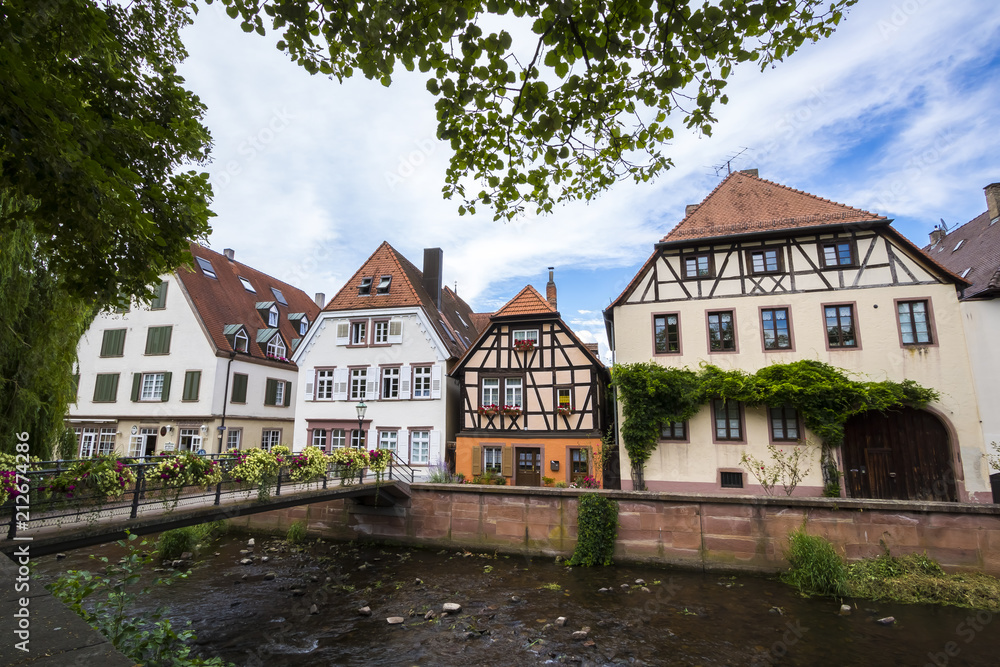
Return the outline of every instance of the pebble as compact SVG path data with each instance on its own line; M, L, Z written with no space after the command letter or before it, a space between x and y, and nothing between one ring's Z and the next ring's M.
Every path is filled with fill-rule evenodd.
M623 590L627 590L630 588L629 584L625 583L627 584L623 584L619 587Z
M316 604L312 604L308 612L312 615L317 615L319 612L318 606Z
M437 617L437 613L432 610L429 610L424 616L424 620L431 620Z
M452 603L444 603L442 608L444 613L457 613L461 611L462 607L459 603Z
M253 563L253 559L251 558L244 558L239 561L239 564L244 565L249 565Z
M267 556L264 556L261 558L261 562L266 563L271 559Z
M641 592L647 593L651 593L651 591L648 587L644 586L643 586L640 588Z
M264 581L270 581L274 580L276 576L276 572L268 572L263 576Z
M582 640L588 638L588 632L583 630L579 630L572 633L572 638L575 640Z
M393 616L386 619L389 624L394 625L403 624L405 620L402 616Z
M641 578L635 580L635 584L641 586L643 586L647 583L642 579Z
M555 622L556 626L560 627L564 627L565 626L567 622L567 618L565 617L558 617Z
M877 620L876 622L883 625L891 625L895 624L896 620L893 616L889 616Z
M607 593L612 591L612 589L610 588L605 588L607 587L603 588L600 588L598 592L601 593Z
M414 584L420 586L418 585L422 585L424 583L422 579L418 578L416 578Z
M595 642L592 640L588 640L584 642L583 641L583 646L587 647L591 647L595 646Z
M521 602L521 598L520 597L515 595L510 598L511 603L517 603Z
M364 606L366 607L359 608L357 611L359 615L368 617L372 615L372 612L369 606Z
M65 553L57 553L56 556L57 559L62 559L66 558L66 557Z
M247 546L252 547L256 546L255 545L255 540L254 538L250 538L247 543Z
M297 588L292 588L290 591L293 597L300 597L305 595L305 591L301 589Z
M850 615L852 611L852 607L850 605L846 604L842 604L840 608L840 615Z

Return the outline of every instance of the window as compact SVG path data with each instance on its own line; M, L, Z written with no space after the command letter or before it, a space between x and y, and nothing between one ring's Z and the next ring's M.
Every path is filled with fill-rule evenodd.
M971 267L966 269L960 274L960 277L964 279L968 276L972 269L971 270Z
M195 257L196 261L205 276L213 279L217 279L212 263L208 260L200 257Z
M384 368L382 370L381 399L394 399L399 398L399 392L400 368Z
M349 400L363 400L366 394L367 372L367 368L351 369L350 384L350 391Z
M278 326L279 320L279 311L276 305L272 304L268 310L268 326L273 328Z
M277 301L281 304L287 306L288 304L281 290L277 288L272 287L271 289L272 293Z
M388 344L389 340L389 321L377 321L373 323L373 344Z
M505 381L505 393L504 406L510 406L521 407L522 403L522 394L523 382L521 378L507 378Z
M281 431L278 429L264 429L262 432L261 448L265 450L269 451L280 443L280 439Z
M377 285L376 292L378 294L388 294L392 277L390 274L381 276L379 284Z
M360 321L358 322L352 322L350 332L350 345L367 345L367 321Z
M373 278L369 277L361 278L361 282L358 289L358 295L370 295Z
M103 332L103 337L100 357L119 357L123 356L123 351L126 329L108 329Z
M502 471L502 447L488 446L483 448L483 464L482 468L484 473L492 472L500 475Z
M712 256L707 253L702 254L684 256L682 260L684 277L686 279L696 279L710 277L713 275Z
M963 240L959 240L957 244L955 246L952 252L954 252L960 249L965 242L964 238Z
M413 368L413 398L430 398L431 394L431 382L432 372L430 366L421 366Z
M572 409L572 390L569 388L559 388L557 391L557 405L559 408Z
M147 331L147 338L145 352L146 355L162 355L169 354L172 331L172 326L163 326L149 327Z
M290 390L289 383L283 380L273 379L268 378L266 381L264 404L271 406L284 406L286 407L290 405Z
M300 320L299 325L299 330L300 336L304 336L308 330L309 326L309 322L307 317L303 316Z
M796 410L788 405L783 407L769 408L769 417L771 429L771 439L777 441L797 441L799 438L799 430Z
M142 401L159 401L166 400L164 397L164 385L165 373L147 373L141 375L141 388L139 398Z
M743 479L743 472L720 471L721 488L744 488Z
M411 450L410 461L411 465L425 465L429 463L429 439L430 432L426 430L411 431Z
M709 340L710 351L735 351L736 347L736 339L734 323L734 311L708 312Z
M902 344L907 345L928 345L933 343L933 338L931 334L928 301L902 301L897 303L897 308Z
M573 481L589 475L589 450L582 448L570 448L570 476Z
M346 441L346 434L344 429L331 429L329 435L330 447L332 449L345 447Z
M156 293L150 305L151 310L160 310L165 308L166 304L166 299L168 284L165 280L157 288Z
M267 355L284 358L286 354L287 349L280 335L276 333L268 343L266 349Z
M202 438L198 429L180 429L179 434L179 443L178 447L179 451L187 451L196 452L201 449Z
M231 403L246 403L247 388L248 382L248 377L246 374L234 373L232 382Z
M680 349L679 324L679 317L676 313L667 315L654 315L654 353L658 354L679 353Z
M779 249L775 248L748 252L750 269L752 274L760 274L775 273L782 270L782 257Z
M93 457L97 438L97 428L84 428L80 442L80 451L79 458L83 459Z
M363 430L354 429L351 433L351 447L357 449L364 449L365 445L365 439Z
M95 390L93 398L93 402L112 402L116 401L119 378L119 373L111 374L98 374L96 377Z
M324 451L326 450L327 440L327 432L323 429L314 429L312 433L312 438L311 445Z
M199 398L201 370L186 371L182 399L184 401L197 401Z
M761 325L765 350L771 350L792 349L787 308L761 309Z
M136 458L144 456L145 442L146 438L145 434L137 434L131 436L129 442L128 456L131 458Z
M383 449L390 450L394 452L397 450L397 443L398 431L381 431L379 434L378 449Z
M855 262L854 259L853 244L848 241L839 241L841 242L827 243L822 245L822 254L821 258L823 266L827 268L834 267L852 266Z
M713 409L715 425L715 438L718 440L742 440L742 434L739 404L734 401L728 401L721 399L713 399Z
M241 329L234 335L235 342L234 349L238 352L246 353L248 349L248 337L245 332Z
M827 334L828 348L844 348L857 347L857 341L853 309L853 305L833 305L824 307L824 311Z
M446 334L451 342L455 343L456 341L454 336L444 321L439 319L439 323L442 329Z
M514 330L512 333L512 339L514 344L525 341L529 341L537 347L539 339L539 334L538 330Z
M666 422L661 428L661 439L666 440L677 440L682 441L687 440L687 421L682 421L680 422Z
M238 278L245 290L252 293L256 293L256 291L248 279L239 275Z
M332 400L333 396L334 380L334 370L321 370L317 372L316 395L316 400Z
M116 432L115 428L101 428L99 439L97 446L97 455L109 455L114 453L115 447Z
M227 435L227 449L240 449L241 441L242 429L229 429Z

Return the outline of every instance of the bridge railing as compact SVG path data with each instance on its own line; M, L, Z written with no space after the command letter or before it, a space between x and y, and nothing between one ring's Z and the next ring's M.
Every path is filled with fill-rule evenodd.
M218 506L226 499L266 501L269 497L316 488L326 489L331 483L345 485L396 480L412 484L415 471L393 452L385 471L377 474L369 469L355 470L330 462L323 473L307 481L294 478L288 464L280 465L276 472L254 482L241 482L231 474L239 459L229 454L199 454L198 459L212 463L220 472L212 483L205 483L203 476L190 483L183 482L191 476L178 475L176 479L163 479L161 464L177 459L169 456L132 457L109 460L104 458L33 462L28 470L19 472L8 501L0 509L0 524L8 523L7 539L12 539L20 532L40 527L83 522L94 522L111 517L127 516L132 519L158 505L162 511L171 512L179 507Z

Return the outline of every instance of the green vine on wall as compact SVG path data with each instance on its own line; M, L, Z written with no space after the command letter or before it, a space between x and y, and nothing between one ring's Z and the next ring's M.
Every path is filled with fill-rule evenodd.
M663 424L687 421L712 399L717 398L741 402L749 406L779 407L786 405L795 408L807 428L819 437L823 444L824 475L836 474L825 469L833 464L829 451L843 442L845 424L852 416L873 410L882 411L906 405L920 408L937 399L939 394L912 381L863 381L851 378L845 371L816 360L802 360L785 364L772 364L752 374L738 369L728 371L705 363L697 373L687 368L664 367L652 362L616 365L611 368L612 383L616 388L623 412L621 437L631 462L634 489L644 489L643 469L657 445Z
M603 495L594 493L580 496L578 508L578 537L573 557L565 563L570 566L579 565L586 566L611 565L618 528L618 502Z

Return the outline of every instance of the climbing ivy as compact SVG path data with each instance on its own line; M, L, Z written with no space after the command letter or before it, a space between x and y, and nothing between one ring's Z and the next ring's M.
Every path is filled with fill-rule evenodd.
M824 466L828 466L830 449L843 443L845 423L855 415L873 410L882 411L904 405L922 407L938 398L938 392L911 381L861 381L848 376L845 371L816 360L801 360L785 364L773 364L750 374L739 369L727 370L705 363L697 373L685 368L666 368L651 362L617 365L612 368L612 383L616 388L623 409L622 440L632 462L634 487L644 489L643 467L658 443L660 430L664 423L683 421L690 418L711 399L718 398L742 402L749 406L791 406L801 415L805 426L822 440L824 452Z
M618 502L601 494L583 494L579 499L578 514L578 537L573 556L565 564L586 566L603 565L611 565L617 533L618 521Z

